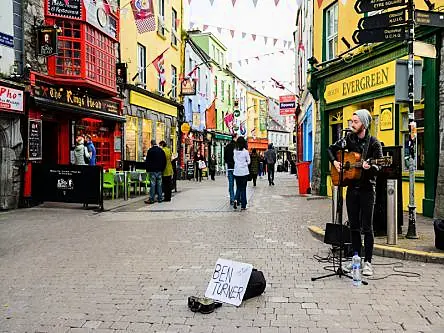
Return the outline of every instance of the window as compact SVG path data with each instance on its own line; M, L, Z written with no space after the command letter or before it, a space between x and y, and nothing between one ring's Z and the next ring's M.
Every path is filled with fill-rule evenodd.
M225 94L224 87L225 83L224 80L221 80L221 101L224 101Z
M172 24L171 41L172 45L176 46L178 45L177 30L178 27L177 22L177 12L173 7L172 12Z
M161 36L165 36L165 5L164 0L158 0L158 32Z
M170 137L171 143L171 150L172 152L176 152L177 150L177 144L176 127L172 126L171 127Z
M188 112L186 112L190 115L191 115L190 119L187 119L187 121L192 121L192 117L193 109L192 100L190 97L188 100Z
M326 26L326 61L333 59L337 56L338 32L338 4L337 2L326 10L325 14L326 20L325 18Z
M212 45L212 52L213 50L212 55L214 60L216 60L216 50L215 45Z
M165 124L161 122L158 121L156 124L156 142L158 143L163 140L165 140Z
M229 83L228 88L228 105L231 105L231 86Z
M214 80L215 86L215 97L219 96L218 95L218 79L216 75L215 78L215 82Z
M139 80L141 83L146 84L146 48L142 45L141 44L137 44L137 56Z
M80 76L81 74L80 67L81 69L81 23L61 20L57 20L56 23L62 30L62 31L58 38L58 53L56 57L56 74L71 76Z
M174 98L178 97L177 96L177 70L175 66L171 66L172 72L172 91L171 96Z
M197 69L197 91L200 92L201 90L201 70L199 66Z
M165 92L165 86L166 85L162 84L161 75L159 74L157 74L158 80L158 93L163 96Z
M341 132L342 134L343 124L343 115L342 110L339 110L332 113L330 118L331 134L331 139L330 143L332 143L332 144L336 142L342 137Z
M188 75L193 69L193 61L190 57L189 59L189 68L187 73L185 74Z
M425 157L424 150L425 152L424 137L424 109L415 109L415 120L417 128L416 149L415 158L416 156L416 170L420 171L424 171L425 161ZM409 141L409 136L408 125L409 123L408 112L402 112L402 132L404 151L404 157L403 170L408 172L409 168L409 160L410 156Z
M127 116L126 118L125 133L125 159L135 161L137 157L137 150L138 128L138 119L137 117Z
M205 78L205 90L206 98L210 97L209 96L209 92L208 89L209 85L208 84L208 76L206 73Z
M139 161L144 159L148 150L151 146L152 132L152 121L149 119L142 119L142 150L139 154Z

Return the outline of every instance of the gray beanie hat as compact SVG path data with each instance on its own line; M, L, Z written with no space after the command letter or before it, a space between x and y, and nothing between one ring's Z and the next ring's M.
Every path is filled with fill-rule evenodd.
M360 109L356 111L352 114L358 116L364 127L367 129L369 128L372 121L372 119L371 115L369 111L365 109Z

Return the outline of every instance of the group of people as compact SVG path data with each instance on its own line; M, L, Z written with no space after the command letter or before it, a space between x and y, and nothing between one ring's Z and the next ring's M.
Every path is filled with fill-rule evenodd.
M171 201L172 189L173 166L172 163L172 153L165 141L161 141L158 146L155 140L151 140L151 148L147 151L146 160L146 170L149 176L150 184L150 193L149 198L144 202L147 204L151 204L155 203L156 195L157 193L157 201L160 203L164 201L169 202Z
M93 144L91 135L88 134L84 136L81 135L77 137L76 142L76 146L74 149L74 165L89 165L93 166L96 165L96 150L94 144Z
M257 177L261 174L261 157L255 148L252 149L251 154L248 151L247 143L244 137L233 135L232 140L224 149L224 160L226 167L228 182L228 187L230 200L230 204L235 210L240 203L241 210L245 210L247 206L247 197L246 192L247 182L251 179L255 187L257 183ZM262 166L265 162L267 164L269 185L274 185L274 172L276 160L276 153L271 143L265 153L262 162ZM236 181L236 193L234 190L234 184Z

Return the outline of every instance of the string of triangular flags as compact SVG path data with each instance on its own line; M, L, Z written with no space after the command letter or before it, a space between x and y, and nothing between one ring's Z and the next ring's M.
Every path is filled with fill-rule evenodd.
M276 52L268 53L250 57L242 59L237 60L239 66L242 66L242 63L245 63L247 66L251 60L255 59L259 62L261 58L268 57L273 55L282 54L284 55L286 51L287 52L294 52L294 48L293 48L289 50L283 50Z
M259 0L252 0L252 2L255 8L256 8L257 5ZM278 5L280 1L281 0L273 0L275 4L275 6L279 6ZM237 0L231 0L233 7L236 5ZM209 0L209 1L211 5L212 7L213 5L215 0ZM191 5L192 0L188 0L188 4Z
M270 41L273 45L274 48L278 42L282 43L284 49L290 49L294 48L294 42L290 40L286 40L279 38L257 34L247 33L249 32L240 31L233 29L207 24L202 24L202 31L206 31L210 28L215 28L220 35L224 31L229 32L232 38L234 38L236 33L240 35L244 40L249 34L254 42L258 41L258 37L262 37L265 45ZM190 31L198 24L195 22L190 22Z

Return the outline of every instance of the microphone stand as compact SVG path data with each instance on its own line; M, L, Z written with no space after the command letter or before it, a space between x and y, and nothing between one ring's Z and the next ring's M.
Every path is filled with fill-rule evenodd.
M340 227L340 231L339 262L339 267L333 273L317 277L312 277L310 281L315 281L321 279L337 275L341 278L343 276L353 280L353 277L344 272L342 266L343 255L342 254L344 250L344 239L343 235L344 231L343 226L343 195L344 167L344 162L346 146L346 140L348 134L343 136L340 140L341 162L341 168L339 173L340 179L338 189L337 206L336 215L336 219L335 223L339 223ZM333 269L335 269L335 253L334 249L332 250L333 256ZM366 281L362 281L363 286L368 284ZM350 133L351 130L347 129L344 132Z

